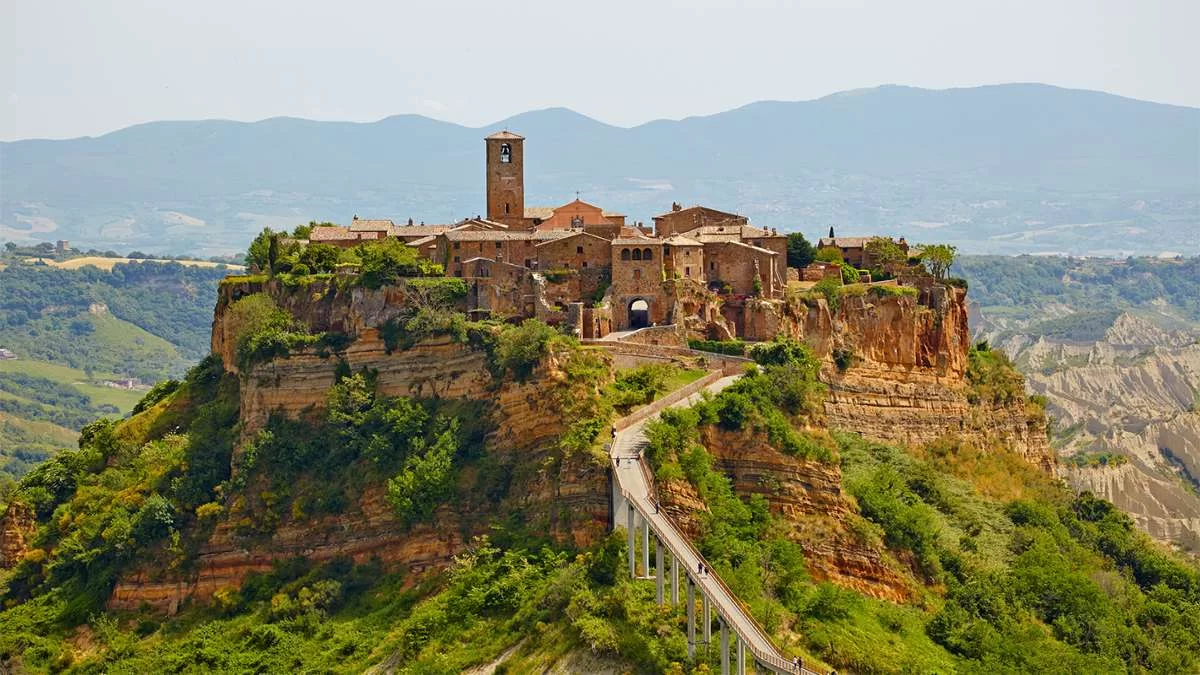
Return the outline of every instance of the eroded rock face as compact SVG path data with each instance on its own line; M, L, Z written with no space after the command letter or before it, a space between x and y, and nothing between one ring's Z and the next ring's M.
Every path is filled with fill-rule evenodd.
M946 436L1007 445L1036 465L1053 472L1054 460L1043 428L1030 424L1021 401L1008 406L969 403L966 378L969 338L966 291L954 287L929 286L916 297L866 295L842 298L835 312L824 299L811 306L801 303L748 303L745 312L747 329L766 338L781 333L807 342L822 361L821 379L830 387L824 407L830 428L856 432L873 439L906 444L925 444Z
M1107 454L1124 458L1125 464L1079 468L1064 466L1063 477L1077 490L1090 490L1126 511L1144 531L1153 537L1195 553L1200 551L1200 463L1200 413L1197 406L1200 387L1200 330L1194 326L1168 331L1141 317L1126 313L1118 315L1099 340L1073 342L1027 333L1025 326L981 315L978 319L979 334L1005 350L1027 377L1028 389L1049 399L1048 414L1056 420L1058 455ZM1044 307L1038 317L1068 315L1079 308ZM1179 325L1179 318L1166 314L1167 325Z
M36 531L36 521L35 514L32 508L20 502L11 502L0 519L0 569L8 569L13 567L21 561L29 547L29 543Z
M478 536L488 534L494 518L516 513L531 530L544 533L560 543L588 547L603 537L609 527L608 464L586 454L564 457L555 446L565 427L559 391L566 377L552 357L525 383L506 381L497 385L487 368L486 354L438 337L389 355L375 328L357 322L387 316L387 310L346 311L337 320L353 326L358 338L341 354L323 357L309 349L253 367L239 375L243 442L264 426L271 414L320 417L341 361L353 371L367 368L377 373L377 392L386 395L482 401L490 418L492 431L485 441L489 456L510 473L507 494L497 505L474 490L475 468L466 467L458 494L468 496L438 509L431 522L407 528L396 518L381 485L370 486L341 514L319 518L285 517L268 536L238 534L240 513L220 521L200 552L195 569L185 575L167 572L152 562L121 579L110 598L110 608L133 609L145 604L170 613L186 600L207 601L218 589L239 587L248 573L270 570L273 562L299 556L318 563L346 556L360 563L377 558L387 570L417 573L445 567Z
M714 458L714 467L730 478L735 492L743 498L754 494L763 495L774 512L791 527L791 537L803 547L808 572L818 581L830 581L877 598L901 602L911 595L910 583L886 561L882 549L861 543L846 527L854 510L841 490L841 474L838 465L798 459L782 454L752 432L726 432L714 427L704 427L701 442ZM663 507L683 530L693 537L700 535L698 514L708 509L690 483L680 480L661 483L657 488Z

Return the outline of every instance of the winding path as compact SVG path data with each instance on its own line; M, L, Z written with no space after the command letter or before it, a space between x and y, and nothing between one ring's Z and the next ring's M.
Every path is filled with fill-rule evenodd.
M618 432L609 449L621 501L616 504L614 523L631 527L633 520L627 505L632 504L638 516L670 552L675 562L674 576L681 564L688 578L713 605L720 619L738 637L739 661L741 648L749 651L754 661L776 673L803 673L807 675L819 675L806 669L797 669L790 658L777 649L767 634L750 615L737 598L714 572L698 573L699 565L707 563L686 537L657 506L651 472L643 457L643 451L649 442L645 434L645 425L660 415L655 414ZM735 375L721 378L700 391L668 407L689 407L701 399L703 391L718 392L736 381L739 376ZM663 560L660 553L658 558L659 600L662 601ZM723 637L723 671L728 672L728 637ZM648 562L649 549L642 552ZM689 614L689 633L692 626Z

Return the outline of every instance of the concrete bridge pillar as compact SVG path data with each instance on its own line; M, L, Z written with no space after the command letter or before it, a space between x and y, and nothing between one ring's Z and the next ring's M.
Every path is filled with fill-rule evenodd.
M695 627L695 586L690 574L686 576L686 602L688 654L689 660L695 660L695 646L696 642Z
M657 603L661 606L664 602L664 588L665 574L663 542L656 537L655 539L656 559L655 575L656 579L656 593Z
M737 637L736 656L736 668L735 672L739 675L743 675L745 671L745 644L743 639L739 636Z
M711 644L711 608L709 600L707 596L702 594L702 611L703 641L705 645Z
M627 509L627 531L628 549L627 554L629 570L632 579L636 579L635 554L635 510L631 507Z
M720 628L720 646L721 668L722 675L730 675L729 633L727 624L722 616L718 615L718 620Z
M679 560L676 555L672 554L670 556L671 584L671 588L670 599L672 607L677 606L679 601Z
M642 528L641 536L642 540L642 568L644 576L649 576L650 572L650 556L649 545L650 541L649 532L650 528L647 519L643 517L641 520Z

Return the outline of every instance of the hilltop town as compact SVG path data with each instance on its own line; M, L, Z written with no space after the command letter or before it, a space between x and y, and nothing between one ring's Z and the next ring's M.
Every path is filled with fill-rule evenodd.
M753 313L765 303L780 303L791 291L807 291L826 278L836 285L872 281L871 268L889 284L926 285L933 278L910 259L908 243L881 237L835 237L833 230L818 242L820 260L801 260L803 267L789 267L788 237L776 229L752 226L747 217L701 205L685 207L674 202L648 226L577 198L559 207L528 206L525 202L524 137L506 130L486 137L486 214L451 224L402 223L354 216L349 225L320 224L308 229L305 237L288 239L289 246L328 245L344 249L391 239L401 241L430 265L429 271L464 280L469 285L465 311L474 318L536 318L586 340L653 326L672 326L693 337L708 339L768 339L773 336L756 329ZM339 271L349 274L357 271L352 264Z

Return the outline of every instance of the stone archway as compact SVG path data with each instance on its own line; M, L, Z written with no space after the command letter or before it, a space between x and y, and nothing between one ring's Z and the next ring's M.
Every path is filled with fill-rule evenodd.
M648 301L642 298L636 298L630 302L628 307L629 329L638 329L650 326L649 309L649 305Z

